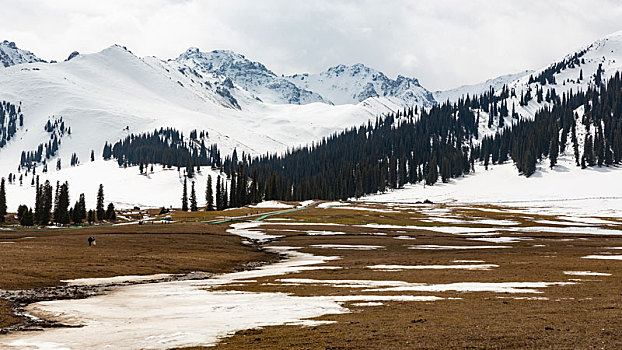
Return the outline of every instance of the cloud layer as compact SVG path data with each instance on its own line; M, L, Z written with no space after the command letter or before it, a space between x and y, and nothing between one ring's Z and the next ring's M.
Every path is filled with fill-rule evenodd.
M4 39L10 40L46 59L63 59L74 50L85 53L96 52L114 43L124 45L140 56L153 55L163 58L173 58L189 47L196 46L204 50L231 49L261 62L278 74L318 72L337 64L365 63L392 76L399 74L418 77L428 89L444 89L530 68L538 69L557 58L602 36L622 29L622 2L611 0L517 1L479 0L452 0L420 1L394 0L324 0L304 1L282 0L218 0L139 0L135 1L37 0L0 0L1 17L0 30Z

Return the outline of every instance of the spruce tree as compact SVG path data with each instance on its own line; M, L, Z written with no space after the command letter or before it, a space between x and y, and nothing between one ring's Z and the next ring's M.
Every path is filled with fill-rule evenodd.
M109 203L109 204L107 207L106 213L105 214L106 220L115 221L116 219L115 207L114 207L113 203Z
M7 215L6 193L5 183L5 179L3 177L0 181L0 224L3 224L5 220L5 215Z
M83 220L82 219L80 212L80 202L78 201L76 201L73 208L70 210L72 222L75 224L81 224Z
M75 210L78 212L80 221L81 222L87 219L87 215L85 199L85 196L82 192L79 197L78 206Z
M557 163L559 149L557 131L554 131L550 142L549 153L550 167L553 168Z
M223 210L222 196L221 181L221 177L219 176L217 176L216 191L216 209L219 211Z
M236 192L237 187L236 186L236 174L234 171L231 176L231 189L229 195L230 195L229 202L229 207L236 207L238 206Z
M68 211L69 207L69 196L68 183L66 182L60 186L58 194L58 198L55 209L54 214L54 221L59 224L65 225L70 223L70 219Z
M39 224L44 226L48 224L51 219L52 203L53 193L53 189L49 181L47 179L44 185L41 192L41 196L42 206L40 222Z
M195 183L196 182L192 181L190 199L190 210L193 211L198 211L197 199L195 189Z
M104 199L104 191L103 184L100 184L99 187L97 196L96 211L96 216L98 221L103 221L105 218Z
M188 211L188 204L187 185L187 179L188 178L184 177L183 187L182 198L182 203L181 210L185 212Z
M438 178L438 173L436 157L433 155L429 163L425 181L426 181L426 185L431 185L435 184Z
M212 211L214 210L213 201L214 200L213 195L212 183L212 179L211 175L208 175L206 191L206 210L208 211Z

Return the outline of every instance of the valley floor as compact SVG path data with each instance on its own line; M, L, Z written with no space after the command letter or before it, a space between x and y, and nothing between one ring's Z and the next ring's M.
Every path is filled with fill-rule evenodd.
M274 260L274 253L281 254L282 260L251 270L220 274L201 280L157 282L110 287L109 292L84 299L33 303L25 308L26 313L79 327L46 329L42 332L16 332L0 336L0 346L7 348L177 348L214 345L218 348L358 349L363 348L622 348L619 331L622 327L622 273L622 219L614 215L581 216L532 211L528 208L480 204L336 203L325 203L255 221L213 225L190 223L148 227L124 226L102 228L98 236L97 251L113 244L108 253L84 266L79 259L70 259L66 268L51 264L48 271L39 264L12 269L15 281L26 280L4 288L33 288L39 278L56 285L60 279L195 271L226 272L248 260L261 261ZM70 256L93 252L81 243L90 233L43 233L28 241L2 234L2 240L16 243L0 245L4 257L16 249L26 252L67 241ZM69 285L96 286L111 280L81 279ZM178 221L196 220L202 215L174 213L173 217ZM68 273L72 267L84 273ZM138 243L153 239L155 244ZM248 244L240 246L240 237Z

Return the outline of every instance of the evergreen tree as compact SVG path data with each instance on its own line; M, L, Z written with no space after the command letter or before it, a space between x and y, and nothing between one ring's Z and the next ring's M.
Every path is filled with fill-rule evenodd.
M109 203L109 204L107 207L107 209L105 215L106 220L115 221L116 219L115 207L114 207L113 203Z
M98 221L103 221L105 218L104 199L104 191L103 184L100 184L99 187L97 196L96 211L96 217Z
M221 185L221 177L219 176L217 176L216 193L216 209L219 211L223 210L224 206L223 205L222 199L223 195Z
M237 199L237 193L236 188L237 190L236 183L236 174L234 171L231 176L231 189L229 195L230 195L229 200L229 207L236 207L238 206Z
M20 205L18 209L18 218L21 226L33 226L34 224L34 216L32 210L28 208L28 207L24 205Z
M94 150L91 151L91 152L90 158L92 163L95 159L94 152Z
M96 214L95 211L91 210L89 210L88 213L88 222L89 224L93 224L94 223L96 218Z
M426 180L426 185L432 185L436 183L438 178L438 173L436 157L432 155L430 162L428 163L428 167L425 182Z
M54 222L59 224L66 225L70 223L70 217L68 212L69 206L69 196L68 183L66 182L59 187L58 196L54 212Z
M195 183L196 182L192 181L191 189L190 202L190 210L193 211L198 211L197 199L195 191Z
M208 211L212 211L214 210L213 201L214 200L213 196L212 179L211 175L208 175L206 191L206 210Z
M188 203L187 184L187 179L188 178L184 177L183 187L182 198L182 203L181 210L185 212L188 211Z
M557 132L555 131L551 137L549 153L550 167L553 168L557 164L558 152L559 151L558 138Z
M5 184L5 180L3 177L0 181L0 224L3 224L5 220L5 215L7 215L6 193Z
M75 210L78 212L78 216L81 222L87 219L87 213L85 200L85 196L82 192L79 197L78 206Z

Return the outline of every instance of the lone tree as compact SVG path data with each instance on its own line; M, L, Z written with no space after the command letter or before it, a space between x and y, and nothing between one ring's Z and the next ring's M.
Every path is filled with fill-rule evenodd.
M6 197L5 180L3 177L0 182L0 224L4 224L5 216L7 213Z
M213 200L212 177L210 176L212 175L208 175L206 193L206 204L207 202L206 209L208 211L214 211Z
M195 182L193 181L191 186L190 205L190 210L193 211L198 211L197 200L195 190Z
M96 212L97 220L101 221L105 219L104 200L104 189L102 184L100 184L97 196Z
M188 179L184 178L183 188L182 199L182 206L181 210L184 211L188 211L188 204L187 185L187 180Z

